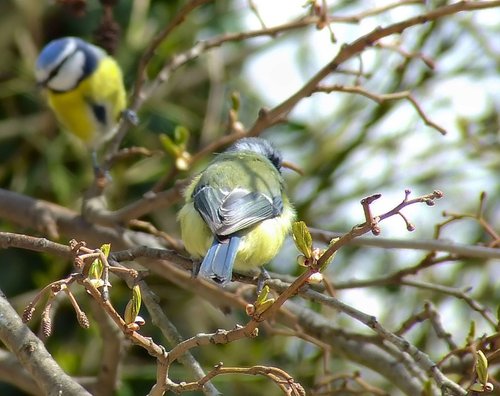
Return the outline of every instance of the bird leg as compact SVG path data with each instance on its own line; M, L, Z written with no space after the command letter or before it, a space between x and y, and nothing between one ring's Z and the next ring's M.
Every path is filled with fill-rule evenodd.
M192 280L193 279L196 279L198 276L201 266L201 262L198 260L193 260L191 275Z
M94 175L95 180L99 181L99 185L100 184L106 185L107 183L112 181L112 179L111 175L108 170L103 170L103 169L99 164L97 156L97 152L94 148L91 152L91 158Z
M123 119L124 119L128 122L134 126L137 126L139 123L139 118L137 114L134 110L128 109L124 109L126 110L123 110L121 115Z
M256 291L257 295L259 295L263 288L267 280L271 279L270 275L264 267L260 267L260 271L259 275L257 279L257 287Z

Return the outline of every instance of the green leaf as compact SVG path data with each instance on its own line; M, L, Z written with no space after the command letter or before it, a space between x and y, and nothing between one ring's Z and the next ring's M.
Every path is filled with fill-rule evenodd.
M159 137L160 142L165 152L169 154L171 156L175 158L176 158L183 152L180 148L168 135L164 134L160 134Z
M263 313L274 304L275 300L274 297L263 302L262 304L256 305L256 309L255 313L258 315L262 314Z
M187 145L190 136L190 132L185 126L179 125L175 127L174 134L174 138L175 144L180 147L182 151L184 151Z
M306 258L312 258L312 237L306 225L303 221L298 221L300 222L295 222L292 226L292 232L294 241L297 248Z
M103 271L103 267L104 267L101 259L100 258L96 258L92 263L89 269L89 273L88 277L93 280L96 280L101 279Z
M111 245L111 244L107 243L109 244L103 244L100 249L103 253L106 258L110 257L109 256Z
M103 271L104 265L104 264L100 258L96 258L92 263L89 269L89 276L87 276L91 279L97 280L101 279ZM106 258L109 256L111 245L109 244L103 244L100 249L103 253ZM96 287L100 287L98 286L96 285Z
M268 285L265 285L260 292L257 298L257 300L255 305L261 304L267 300L267 297L270 291L270 289Z
M128 302L125 310L124 319L127 324L134 323L137 316L138 316L141 306L141 294L139 286L135 285L132 290L133 291L132 295L132 299Z
M335 257L337 252L336 250L324 263L321 267L320 270L320 272L322 272L328 267ZM325 249L323 250L321 255L322 255L336 242L341 238L338 237L336 238L331 239L327 249Z
M268 298L268 297L270 290L269 286L265 285L259 294L257 298L257 300L254 305L255 307L255 313L258 315L262 314L265 311L275 302L275 298Z
M240 97L239 92L236 92L236 91L231 94L231 107L234 111L238 112L240 107Z
M469 388L471 391L478 392L483 392L484 390L484 385L477 382L476 382Z
M477 357L476 364L476 371L478 378L479 382L484 385L488 382L488 361L486 357L483 352L479 350L479 351L476 352Z
M175 163L176 167L180 170L186 170L189 168L191 156L186 150L187 143L189 139L190 133L188 129L182 126L178 126L175 128L173 140L168 135L164 134L160 134L159 138L165 152L175 159Z

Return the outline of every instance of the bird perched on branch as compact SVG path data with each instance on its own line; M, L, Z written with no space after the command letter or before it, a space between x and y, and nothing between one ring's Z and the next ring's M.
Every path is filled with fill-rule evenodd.
M111 138L115 130L116 125L126 106L126 94L121 70L116 61L101 48L75 37L64 37L50 42L44 47L39 56L36 63L35 73L38 84L46 89L49 105L54 112L59 122L69 131L81 139L89 146L95 149Z
M216 156L204 171L195 177L184 193L186 201L178 216L180 222L182 238L186 249L195 259L203 259L199 271L199 275L223 285L230 281L233 268L245 270L262 266L276 256L295 218L295 212L284 191L284 181L280 171L282 163L281 154L266 140L259 138L245 138L236 142L226 151Z

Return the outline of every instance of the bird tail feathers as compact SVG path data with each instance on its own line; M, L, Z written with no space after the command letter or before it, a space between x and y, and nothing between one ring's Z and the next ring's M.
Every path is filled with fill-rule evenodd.
M216 283L224 285L231 280L233 266L241 238L237 236L233 236L225 240L221 241L216 238L215 237L212 245L208 251L202 262L199 273L200 276L211 279Z

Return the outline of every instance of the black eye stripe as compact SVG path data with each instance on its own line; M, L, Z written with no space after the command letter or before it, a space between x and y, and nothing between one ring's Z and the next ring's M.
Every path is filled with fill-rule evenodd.
M99 61L99 56L90 48L86 46L77 45L75 49L64 58L61 61L49 74L49 76L43 81L42 85L47 85L59 72L63 66L67 63L69 59L80 53L83 57L83 63L81 66L81 73L78 79L73 86L63 90L49 88L52 92L57 93L62 93L67 92L75 88L96 69Z
M45 85L51 80L58 74L60 70L68 60L71 57L77 52L77 48L75 48L75 50L68 54L49 74L49 75L43 83Z

